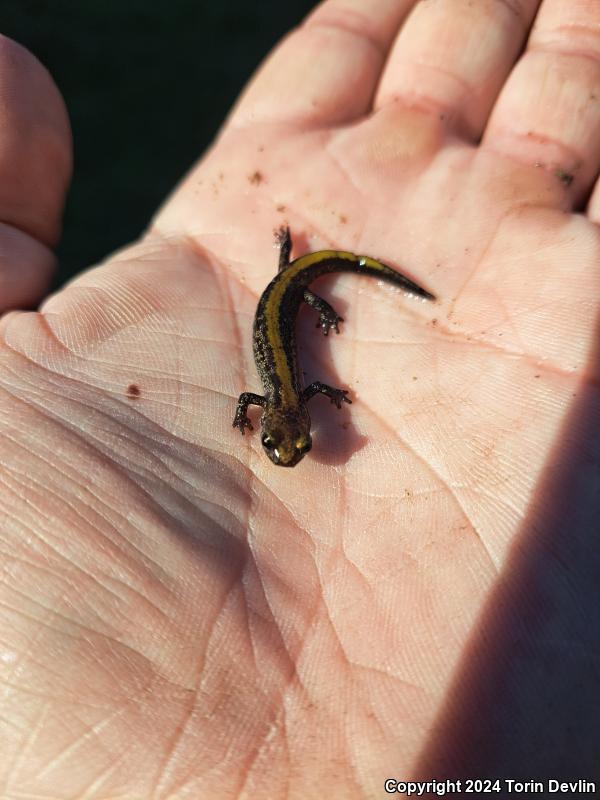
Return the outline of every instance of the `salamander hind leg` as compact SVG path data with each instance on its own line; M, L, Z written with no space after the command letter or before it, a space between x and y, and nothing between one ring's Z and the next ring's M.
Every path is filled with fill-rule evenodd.
M279 252L278 273L284 270L290 265L290 255L292 247L292 242L290 230L288 226L281 226L275 233L275 240L279 247Z
M319 313L319 319L316 326L321 328L326 337L330 329L334 329L338 335L339 331L338 323L344 321L342 317L338 315L331 305L308 289L304 291L303 298L305 302Z
M254 393L244 392L239 397L233 424L234 428L239 428L243 436L246 429L253 430L253 426L247 414L248 406L252 404L264 407L267 399Z
M352 402L348 396L348 390L338 389L317 381L312 383L303 390L302 399L305 403L318 393L321 393L329 397L332 403L333 403L340 409L343 401L344 402L351 404Z

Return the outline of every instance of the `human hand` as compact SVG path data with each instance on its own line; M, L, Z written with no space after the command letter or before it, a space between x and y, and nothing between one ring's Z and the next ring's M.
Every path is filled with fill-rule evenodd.
M230 116L216 144L163 206L143 238L45 301L38 312L8 312L0 323L1 450L3 735L0 774L7 796L98 797L372 797L382 795L385 777L517 774L579 774L592 769L594 671L597 557L589 533L598 485L594 352L598 275L598 102L597 13L591 3L545 0L527 49L518 57L539 3L364 1L349 4L328 0L265 64ZM353 405L340 411L313 400L314 449L293 471L276 468L262 453L258 435L242 437L230 426L237 396L242 389L260 390L251 355L251 324L257 298L277 269L272 230L288 222L299 253L333 246L378 257L406 271L440 298L430 307L362 277L342 275L318 288L346 318L341 336L324 340L308 310L298 322L301 357L307 376L351 389ZM45 123L23 116L13 95L4 94L5 116L3 242L14 291L6 306L31 302L48 273L69 166L69 142L60 101L27 58L11 79L25 82ZM28 162L19 128L55 133L39 169L11 181L11 165ZM593 191L586 214L574 214Z

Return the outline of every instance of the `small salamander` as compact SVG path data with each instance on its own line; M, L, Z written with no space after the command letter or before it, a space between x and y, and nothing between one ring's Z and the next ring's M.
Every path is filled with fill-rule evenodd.
M298 364L295 331L296 319L302 300L319 312L318 326L326 336L332 328L339 334L339 323L344 321L327 302L308 290L307 286L318 277L332 272L353 272L372 276L394 284L411 293L429 300L436 299L433 295L390 267L371 258L337 250L325 250L307 254L290 262L292 243L289 228L282 228L276 233L280 251L278 273L261 295L255 315L253 331L253 349L256 366L264 388L264 396L246 392L240 395L233 423L244 434L245 428L254 429L246 412L250 404L263 407L261 421L262 431L261 440L264 450L273 463L282 466L294 467L311 448L311 422L306 403L319 392L325 395L340 409L342 402L351 403L347 390L334 388L318 381L303 388Z

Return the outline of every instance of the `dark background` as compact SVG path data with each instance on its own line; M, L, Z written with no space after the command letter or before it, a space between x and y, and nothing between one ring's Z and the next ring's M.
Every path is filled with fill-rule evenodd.
M59 265L55 286L138 236L161 201L212 140L228 110L258 64L283 34L299 23L316 4L316 0L219 0L215 2L192 0L130 0L113 4L101 0L15 0L2 10L2 32L29 48L48 68L66 100L74 135L75 173L67 204L63 239L58 249Z

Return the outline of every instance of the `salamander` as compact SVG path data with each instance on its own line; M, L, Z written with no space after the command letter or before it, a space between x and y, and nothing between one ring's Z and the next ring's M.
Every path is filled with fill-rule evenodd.
M335 272L352 272L372 276L388 282L424 299L435 300L433 295L397 271L373 258L337 250L324 250L307 254L290 262L292 242L289 228L285 227L276 232L279 249L279 265L277 274L262 293L256 309L253 330L253 350L255 363L264 389L264 395L245 392L240 395L233 423L244 434L246 428L252 430L253 426L246 412L251 404L262 407L261 428L261 441L266 454L275 465L294 467L312 447L311 422L307 406L308 401L318 393L326 395L340 409L343 402L351 403L347 390L332 387L317 380L303 388L298 362L295 329L296 319L301 303L305 302L319 313L318 326L326 336L332 329L339 333L339 323L344 321L329 304L306 287L319 276Z

